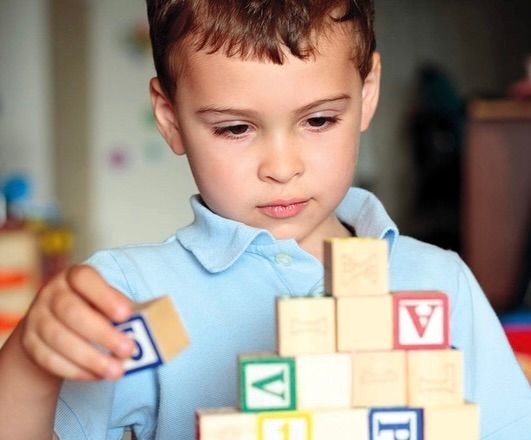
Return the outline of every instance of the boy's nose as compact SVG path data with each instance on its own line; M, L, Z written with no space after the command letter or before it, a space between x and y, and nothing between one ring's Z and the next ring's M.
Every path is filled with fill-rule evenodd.
M282 183L286 183L295 177L301 175L304 170L304 164L298 146L292 145L284 145L280 146L276 145L270 145L264 148L263 156L259 166L259 178L264 181Z

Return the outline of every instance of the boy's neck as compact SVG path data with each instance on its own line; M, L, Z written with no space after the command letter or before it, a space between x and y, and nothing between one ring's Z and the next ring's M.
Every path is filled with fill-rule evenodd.
M299 244L301 248L316 258L322 263L324 262L323 240L318 240L306 241L302 240ZM355 231L353 227L342 222L338 219L334 229L329 231L323 239L330 238L351 237L356 235Z

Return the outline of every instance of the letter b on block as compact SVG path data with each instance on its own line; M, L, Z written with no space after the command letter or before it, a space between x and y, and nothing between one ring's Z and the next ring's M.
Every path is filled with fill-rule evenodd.
M274 411L279 411L294 410L296 406L295 362L293 358L268 357L240 357L240 407L243 412Z

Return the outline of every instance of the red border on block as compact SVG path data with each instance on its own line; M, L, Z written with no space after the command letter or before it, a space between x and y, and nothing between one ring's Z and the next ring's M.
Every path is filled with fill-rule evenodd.
M393 299L393 349L400 349L411 350L422 349L446 349L450 347L449 320L449 301L448 296L446 293L438 291L399 291L395 292L392 292ZM402 299L442 299L443 303L443 342L440 344L399 344L399 304Z

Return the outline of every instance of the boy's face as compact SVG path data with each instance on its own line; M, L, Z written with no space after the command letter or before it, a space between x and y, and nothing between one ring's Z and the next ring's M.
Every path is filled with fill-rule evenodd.
M338 35L334 38L322 38L318 45L319 54L305 62L289 54L284 65L227 57L220 53L211 54L201 51L188 56L184 73L179 78L174 106L164 96L156 79L152 81L151 90L155 116L160 130L176 154L186 154L202 198L211 210L222 216L254 227L267 229L278 239L295 238L302 248L314 254L320 253L323 238L348 234L335 215L335 209L352 183L356 164L360 132L367 128L376 106L379 83L379 60L376 54L373 71L363 85L354 64L350 59L352 49L347 37Z

